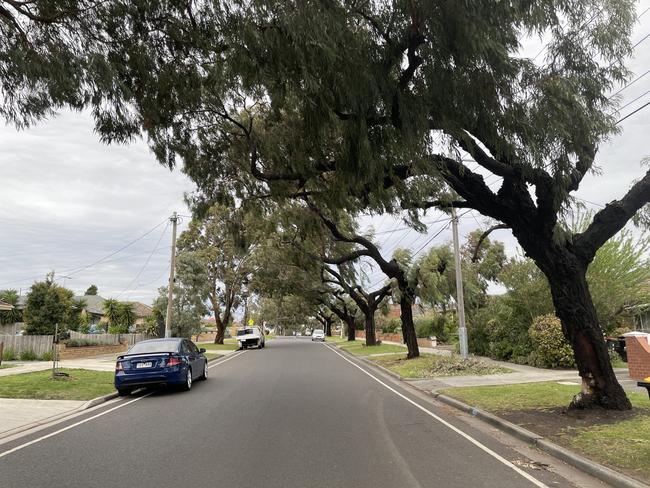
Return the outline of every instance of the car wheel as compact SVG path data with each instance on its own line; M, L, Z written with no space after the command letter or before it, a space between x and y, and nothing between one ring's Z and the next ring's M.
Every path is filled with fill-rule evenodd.
M117 389L118 395L121 396L128 396L131 392L131 390L129 389L119 388L121 389Z
M200 378L200 380L207 380L208 374L208 362L206 361L204 365L204 370L202 375Z
M188 391L191 389L192 385L192 373L191 368L187 368L186 376L184 384L183 383L182 388L184 391Z

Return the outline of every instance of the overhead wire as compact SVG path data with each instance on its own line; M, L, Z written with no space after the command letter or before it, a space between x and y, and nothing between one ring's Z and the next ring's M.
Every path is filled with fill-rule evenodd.
M169 221L168 221L162 232L159 237L159 238L151 252L149 254L147 258L138 272L131 282L128 284L126 288L119 293L116 297L117 299L127 291L131 290L131 288L136 282L139 278L148 265L152 257L158 248L166 232L169 227Z

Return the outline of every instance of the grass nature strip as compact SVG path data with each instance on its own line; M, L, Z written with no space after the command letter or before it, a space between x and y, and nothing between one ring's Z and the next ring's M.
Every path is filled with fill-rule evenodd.
M572 449L596 461L625 472L646 482L650 481L650 401L646 393L628 392L629 397L635 409L633 412L584 412L578 419L569 415L562 415L562 411L580 389L579 385L564 385L553 382L508 385L452 388L440 390L440 392L474 406L503 416L509 420L522 424L525 428L549 437L553 441ZM542 426L550 424L551 417L558 423L549 433L541 431Z
M372 361L398 374L404 378L415 379L419 378L423 379L447 376L486 375L510 373L514 370L491 364L481 360L472 358L465 360L456 355L446 356L431 354L422 354L419 358L409 359L401 355L373 357Z
M63 369L59 371L69 373L69 377L53 379L50 370L19 374L0 377L0 397L7 398L57 400L88 400L114 392L114 372L93 371L78 369Z

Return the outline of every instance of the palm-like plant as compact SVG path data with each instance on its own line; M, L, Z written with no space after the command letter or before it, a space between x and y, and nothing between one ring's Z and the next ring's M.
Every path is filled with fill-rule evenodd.
M103 306L104 311L104 315L108 322L108 327L119 325L120 319L120 303L115 299L110 298L105 300Z

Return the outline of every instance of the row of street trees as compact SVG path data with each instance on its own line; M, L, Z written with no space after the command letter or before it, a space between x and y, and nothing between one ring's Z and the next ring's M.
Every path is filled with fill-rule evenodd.
M634 217L647 217L650 197L650 171L633 184L629 191L594 215L584 229L572 233L563 226L562 217L572 204L571 194L596 167L597 147L616 130L616 99L607 94L627 77L624 61L631 49L629 34L635 18L633 1L538 1L523 8L517 3L356 2L290 3L273 1L201 3L151 0L134 1L48 0L41 2L3 2L0 12L0 115L19 126L35 122L61 106L92 107L97 131L104 141L126 141L144 132L160 162L171 168L178 163L199 188L194 200L197 209L261 198L270 204L296 198L319 218L337 242L351 245L351 252L371 257L399 288L403 315L403 332L411 357L417 353L407 308L413 301L413 287L397 263L378 254L373 244L345 227L344 216L408 209L412 225L419 226L417 208L471 208L509 228L525 252L546 277L554 307L583 379L583 393L573 400L574 407L632 408L611 367L598 317L587 282L587 270L599 249ZM520 56L521 37L547 36L546 58L538 62ZM496 191L467 163L469 158L501 181ZM324 255L335 261L347 256Z

